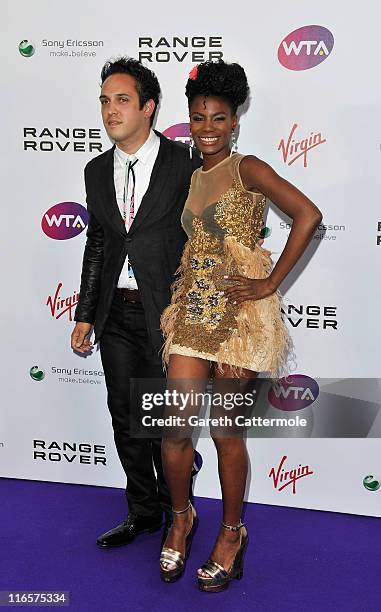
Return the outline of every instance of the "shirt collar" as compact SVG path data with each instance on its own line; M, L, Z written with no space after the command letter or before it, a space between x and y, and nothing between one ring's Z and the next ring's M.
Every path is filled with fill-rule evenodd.
M141 163L146 164L149 157L159 137L155 133L151 128L149 135L147 139L134 155ZM130 159L130 155L127 154L116 146L115 149L115 154L119 160L123 165Z

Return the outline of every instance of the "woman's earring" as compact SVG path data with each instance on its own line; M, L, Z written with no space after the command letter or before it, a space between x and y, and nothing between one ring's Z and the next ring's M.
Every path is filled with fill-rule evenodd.
M231 146L230 155L231 157L233 153L237 152L237 148L238 150L236 135L234 131L232 131L231 142Z
M191 160L193 156L193 150L194 142L192 137L190 134L189 149L189 154Z

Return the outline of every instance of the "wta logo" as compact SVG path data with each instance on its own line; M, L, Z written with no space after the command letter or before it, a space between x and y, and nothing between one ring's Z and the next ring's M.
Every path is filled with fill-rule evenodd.
M180 123L171 126L163 131L163 135L169 139L176 141L180 141L188 145L190 144L190 134L189 123Z
M286 411L295 411L305 408L313 403L317 398L319 394L319 387L317 382L310 377L304 375L294 374L282 379L269 390L268 397L268 402L274 407Z
M55 205L48 210L43 216L41 223L42 230L48 237L57 240L65 240L70 239L78 235L87 227L88 221L88 212L81 204L74 202L63 202Z
M314 67L323 62L331 54L334 44L334 38L331 32L327 28L316 25L305 26L293 31L284 38L280 44L278 50L278 60L285 68L296 71L309 69Z

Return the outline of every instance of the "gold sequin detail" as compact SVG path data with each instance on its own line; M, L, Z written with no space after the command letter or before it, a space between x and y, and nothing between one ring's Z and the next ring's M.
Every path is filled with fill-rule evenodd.
M215 220L226 232L230 236L234 236L240 243L249 248L253 248L259 238L263 222L263 215L266 199L262 194L249 194L242 189L237 179L234 179L232 187L222 195L216 205Z
M221 251L221 243L219 239L208 232L204 230L204 225L203 220L199 217L195 216L192 222L193 235L190 239L190 243L193 250L197 253L204 253L207 251Z
M225 341L235 327L235 313L236 309L225 301L223 291L226 286L226 282L223 277L226 273L224 267L222 242L204 229L204 221L198 217L194 217L192 225L193 229L193 237L189 240L190 248L188 261L184 266L184 291L177 320L185 322L177 326L173 341L184 346L191 346L197 350L206 350L217 351L221 343Z
M224 278L226 274L236 274L240 272L237 265L231 264L228 270L224 246L225 235L235 237L238 242L247 247L253 248L259 237L266 198L260 194L250 194L243 189L237 177L237 166L235 166L235 175L230 186L219 198L215 205L214 226L210 219L193 215L186 259L182 261L181 273L182 289L176 304L178 308L172 339L173 344L180 345L202 353L215 354L220 350L222 344L230 339L237 329L238 306L226 301L223 293L228 284Z

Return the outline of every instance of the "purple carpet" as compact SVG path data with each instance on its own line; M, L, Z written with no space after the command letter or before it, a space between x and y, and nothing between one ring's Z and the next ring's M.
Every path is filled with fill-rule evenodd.
M131 545L113 550L101 550L95 544L96 536L114 526L125 517L126 509L123 491L117 489L6 479L0 479L1 494L0 577L0 590L70 591L70 610L82 612L117 612L122 610L163 612L216 610L234 612L238 610L295 611L328 611L332 610L378 612L381 608L381 520L373 518L253 504L246 504L245 519L250 537L243 580L233 582L225 593L213 594L198 592L195 580L196 569L207 557L211 549L219 518L220 502L203 498L195 499L200 522L184 577L176 583L167 585L160 581L158 567L160 533L139 536Z

